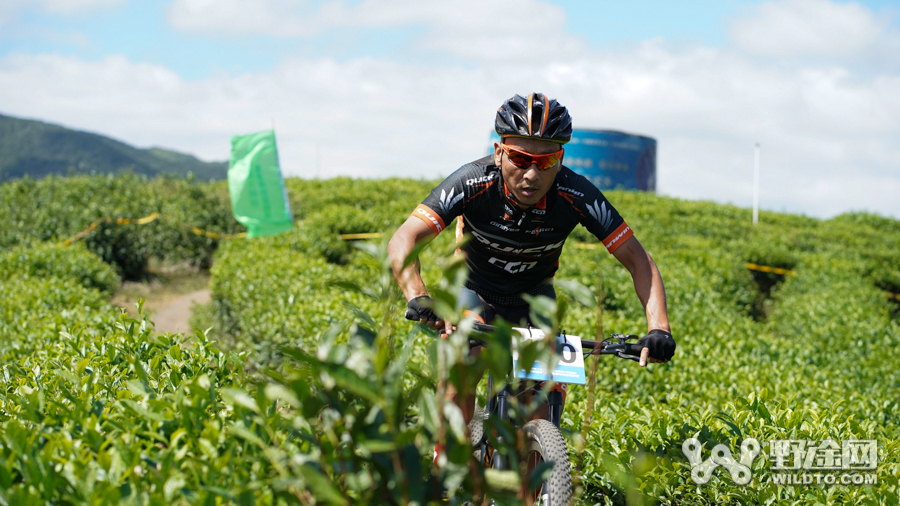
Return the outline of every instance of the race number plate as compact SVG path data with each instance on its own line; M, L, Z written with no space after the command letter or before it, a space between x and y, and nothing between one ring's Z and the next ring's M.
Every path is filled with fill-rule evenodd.
M518 368L518 356L517 343L526 340L542 340L546 336L540 329L513 328L519 335L513 334L514 341L512 353L513 363L513 368L518 378L540 381L552 380L559 383L586 385L586 377L580 337L567 335L563 336L557 336L557 348L559 352L559 360L555 367L549 371L546 363L537 360L530 371Z

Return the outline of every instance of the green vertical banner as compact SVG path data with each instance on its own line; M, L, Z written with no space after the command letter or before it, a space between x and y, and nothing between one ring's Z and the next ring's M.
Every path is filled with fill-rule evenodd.
M232 148L228 176L229 190L234 218L248 229L247 236L251 238L277 234L292 229L292 216L284 182L279 165L274 129L253 134L231 137Z

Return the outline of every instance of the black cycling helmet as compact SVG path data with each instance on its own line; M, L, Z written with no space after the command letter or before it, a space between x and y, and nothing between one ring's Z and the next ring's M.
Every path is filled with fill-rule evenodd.
M572 121L567 109L554 99L550 99L542 93L533 93L525 97L516 95L504 102L498 110L495 121L495 130L501 138L512 137L533 138L565 144L570 141L572 134Z

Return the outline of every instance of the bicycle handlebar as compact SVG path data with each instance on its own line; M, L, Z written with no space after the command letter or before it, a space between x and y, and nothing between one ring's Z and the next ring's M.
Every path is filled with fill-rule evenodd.
M629 339L636 339L640 336L635 335L611 334L610 337L602 341L586 340L581 340L582 348L592 350L585 355L615 355L620 358L638 361L642 351L643 347L636 344L625 342ZM476 332L487 333L495 331L497 327L490 325L479 323L475 323L473 328ZM477 339L469 338L469 347L482 346L486 344L485 342Z

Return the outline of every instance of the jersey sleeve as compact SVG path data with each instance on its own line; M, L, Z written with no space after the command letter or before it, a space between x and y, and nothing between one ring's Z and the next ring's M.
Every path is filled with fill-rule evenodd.
M465 179L468 167L462 167L433 189L426 199L416 207L411 215L421 220L429 226L436 236L447 227L455 218L463 213L465 202Z
M600 191L592 184L584 179L584 198L578 200L579 213L581 224L599 239L610 253L614 253L623 243L633 236L633 232L618 212Z

